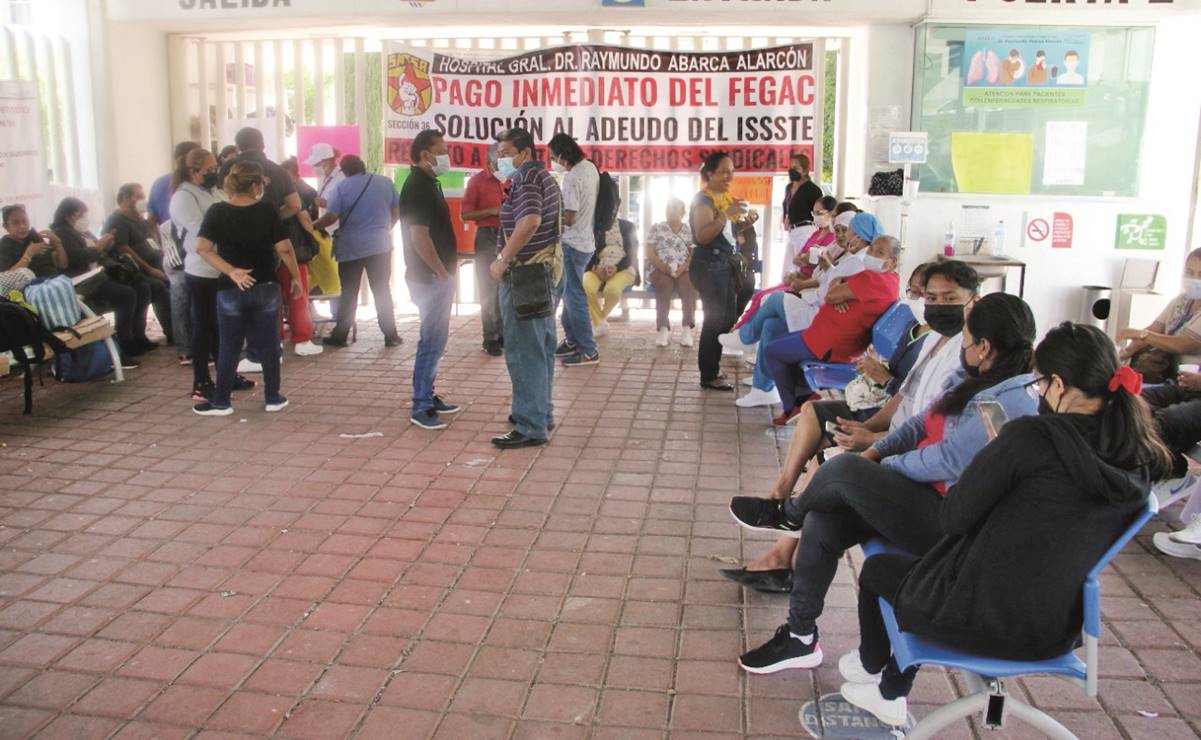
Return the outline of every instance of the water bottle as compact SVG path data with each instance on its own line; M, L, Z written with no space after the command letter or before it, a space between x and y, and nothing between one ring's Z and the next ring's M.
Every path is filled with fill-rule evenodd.
M949 257L953 257L955 253L956 234L953 222L950 222L944 238L943 249L944 256Z
M1006 236L1006 231L1004 221L1000 220L994 230L992 248L992 256L999 257L1004 255Z

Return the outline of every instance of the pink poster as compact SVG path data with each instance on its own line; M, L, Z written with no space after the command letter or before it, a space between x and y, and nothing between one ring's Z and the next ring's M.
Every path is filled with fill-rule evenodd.
M339 159L346 154L360 155L360 142L359 127L355 125L345 125L341 126L298 126L297 131L297 156L299 164L299 173L301 177L317 177L312 167L305 163L314 145L320 143L328 144L337 151Z

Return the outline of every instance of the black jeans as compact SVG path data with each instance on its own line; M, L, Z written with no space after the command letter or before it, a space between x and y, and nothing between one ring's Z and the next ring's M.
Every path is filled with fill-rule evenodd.
M329 337L337 342L345 342L354 323L363 272L366 271L368 280L374 299L379 325L385 337L395 337L397 333L390 283L392 264L392 251L360 259L338 262L338 269L341 286L341 293L338 303L336 324Z
M153 305L155 313L168 343L173 343L172 313L169 288L168 284L156 278L145 275L141 275L137 281L145 286L144 290L148 291L149 303ZM141 335L145 337L145 314L143 314Z
M115 312L116 320L116 331L118 342L123 345L129 345L145 336L145 311L149 301L149 287L140 292L134 285L125 284L109 279L103 279L91 294L88 303L90 308L99 313L111 310ZM137 328L139 324L137 317L141 314L141 333Z
M215 360L218 355L218 326L216 298L219 286L219 280L215 278L205 278L187 274L186 279L189 290L189 306L192 326L191 347L194 386L212 382L208 366L210 358Z
M1201 441L1201 392L1186 390L1173 383L1144 389L1141 395L1152 410L1154 419L1163 440L1173 452L1183 454Z
M919 666L911 666L902 672L895 658L879 604L879 598L884 598L895 610L897 593L905 577L921 558L912 555L888 554L875 556L865 561L859 580L858 606L860 626L860 643L859 652L862 665L870 673L883 672L880 688L882 696L889 700L909 695L918 671Z
M942 496L929 484L915 481L858 455L844 453L821 465L804 492L785 503L785 513L790 521L803 523L795 561L788 623L794 633L811 634L824 606L824 598L835 575L839 560L846 550L879 534L913 554L925 554L942 536L939 517Z
M716 254L712 257L702 254L698 247L689 268L689 277L700 296L704 314L698 348L698 367L702 384L715 381L720 371L722 348L718 340L719 335L730 330L737 318L735 290L732 270L724 255Z

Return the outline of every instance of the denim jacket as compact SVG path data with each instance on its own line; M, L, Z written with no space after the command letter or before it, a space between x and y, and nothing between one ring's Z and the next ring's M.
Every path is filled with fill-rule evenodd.
M1037 413L1039 397L1031 385L1033 374L1021 374L977 393L959 415L947 417L942 442L917 450L918 445L926 436L926 410L915 413L907 422L872 446L881 456L881 465L900 473L911 480L925 482L945 482L948 489L954 485L962 472L976 455L990 441L978 403L985 401L994 401L1000 404L1009 419Z

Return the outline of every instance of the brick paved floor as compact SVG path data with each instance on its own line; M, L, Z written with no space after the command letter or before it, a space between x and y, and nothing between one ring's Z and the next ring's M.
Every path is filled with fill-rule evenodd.
M264 414L260 396L238 398L236 415L212 420L189 413L188 374L163 350L122 385L54 386L38 392L34 417L20 417L18 380L0 384L0 737L207 737L275 734L288 737L603 738L796 736L801 703L838 689L836 658L856 641L852 559L843 564L821 623L827 664L817 671L748 678L733 663L743 646L758 644L784 619L784 599L746 593L716 575L724 560L759 553L763 543L734 527L724 506L732 493L765 493L786 440L769 430L766 410L735 410L730 397L698 391L692 351L653 348L651 323L620 325L602 344L603 364L558 375L555 394L559 427L547 448L497 453L487 438L506 429L508 381L503 362L478 352L478 323L457 318L439 388L466 408L443 433L425 432L406 423L415 321L402 323L406 345L386 351L372 326L351 349L314 358L286 357L284 390L293 404L281 415ZM1053 679L1012 684L1085 738L1185 738L1201 730L1201 562L1169 561L1153 553L1147 532L1105 576L1106 630L1100 703ZM912 700L918 717L957 691L947 673L923 671ZM1018 723L996 737L1032 736ZM340 435L370 432L383 436L350 440ZM966 724L948 737L974 736Z

